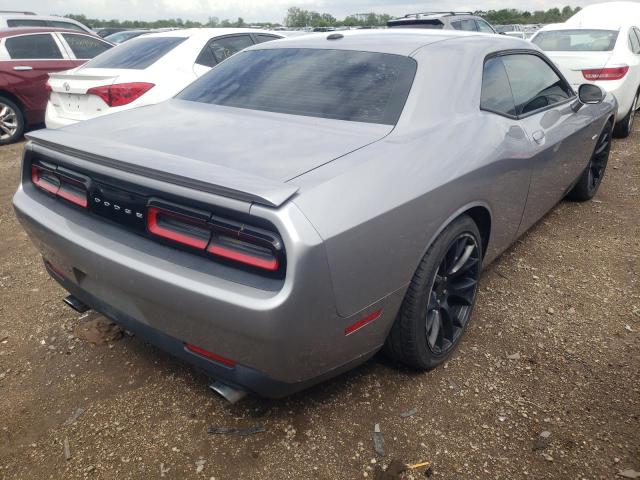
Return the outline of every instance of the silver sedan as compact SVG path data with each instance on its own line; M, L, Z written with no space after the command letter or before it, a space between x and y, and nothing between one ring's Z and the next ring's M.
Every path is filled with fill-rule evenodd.
M416 369L431 369L444 361L455 348L470 320L482 266L487 265L563 198L585 201L594 196L605 173L615 118L615 100L594 85L583 85L577 94L542 52L527 41L494 35L403 29L310 35L256 45L227 60L167 102L91 120L65 128L30 133L25 152L22 182L13 200L18 217L42 253L49 273L71 294L66 300L77 309L92 308L216 377L215 387L234 400L245 390L268 396L283 396L354 367L380 350Z

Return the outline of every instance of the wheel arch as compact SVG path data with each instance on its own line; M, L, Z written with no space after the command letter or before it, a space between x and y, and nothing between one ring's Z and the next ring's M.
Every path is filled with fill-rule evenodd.
M481 236L483 259L485 256L491 236L492 220L492 210L486 202L476 201L461 207L452 213L441 225L432 236L420 257L420 261L443 230L447 228L453 221L464 215L468 215L476 224Z
M0 97L4 97L10 100L16 104L20 109L24 117L24 106L20 99L13 94L8 91L0 89Z

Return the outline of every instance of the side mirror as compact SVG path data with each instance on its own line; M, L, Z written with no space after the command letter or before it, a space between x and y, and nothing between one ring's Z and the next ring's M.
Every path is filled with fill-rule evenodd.
M578 90L578 96L580 100L583 104L596 104L600 103L604 100L605 94L603 90L599 86L592 84L581 84Z

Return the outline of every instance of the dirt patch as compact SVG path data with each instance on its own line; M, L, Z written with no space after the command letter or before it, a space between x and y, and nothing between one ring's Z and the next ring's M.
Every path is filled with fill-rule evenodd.
M0 149L0 478L101 478L332 479L372 478L395 458L407 463L433 461L433 478L613 479L620 472L640 471L640 129L627 140L616 141L605 180L594 203L562 203L483 273L478 305L458 351L444 367L425 374L400 368L378 357L350 373L279 402L250 398L230 407L207 388L207 378L134 336L95 346L74 335L80 316L61 303L64 293L45 273L38 255L15 219L10 202L18 181L21 144ZM206 433L210 426L241 429L260 424L265 432L244 436ZM376 423L384 436L385 457L375 456L372 434ZM401 478L424 478L422 471L408 471Z
M124 329L109 319L97 313L93 312L80 318L80 323L75 327L74 332L76 336L80 339L96 345L101 345L110 343L121 339L124 334Z

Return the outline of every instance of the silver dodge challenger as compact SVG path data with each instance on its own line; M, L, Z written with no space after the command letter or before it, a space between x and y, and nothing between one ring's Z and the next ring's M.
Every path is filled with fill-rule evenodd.
M594 85L584 85L575 93L558 70L536 46L522 40L495 35L402 29L310 35L256 45L226 60L168 102L105 116L64 128L31 133L25 148L21 183L13 201L18 218L42 254L47 272L69 292L66 302L78 310L95 309L146 340L199 367L215 380L212 386L233 401L249 391L267 397L281 397L353 368L381 350L406 365L427 371L443 362L459 343L474 308L481 270L562 199L586 201L595 195L607 167L616 100Z

